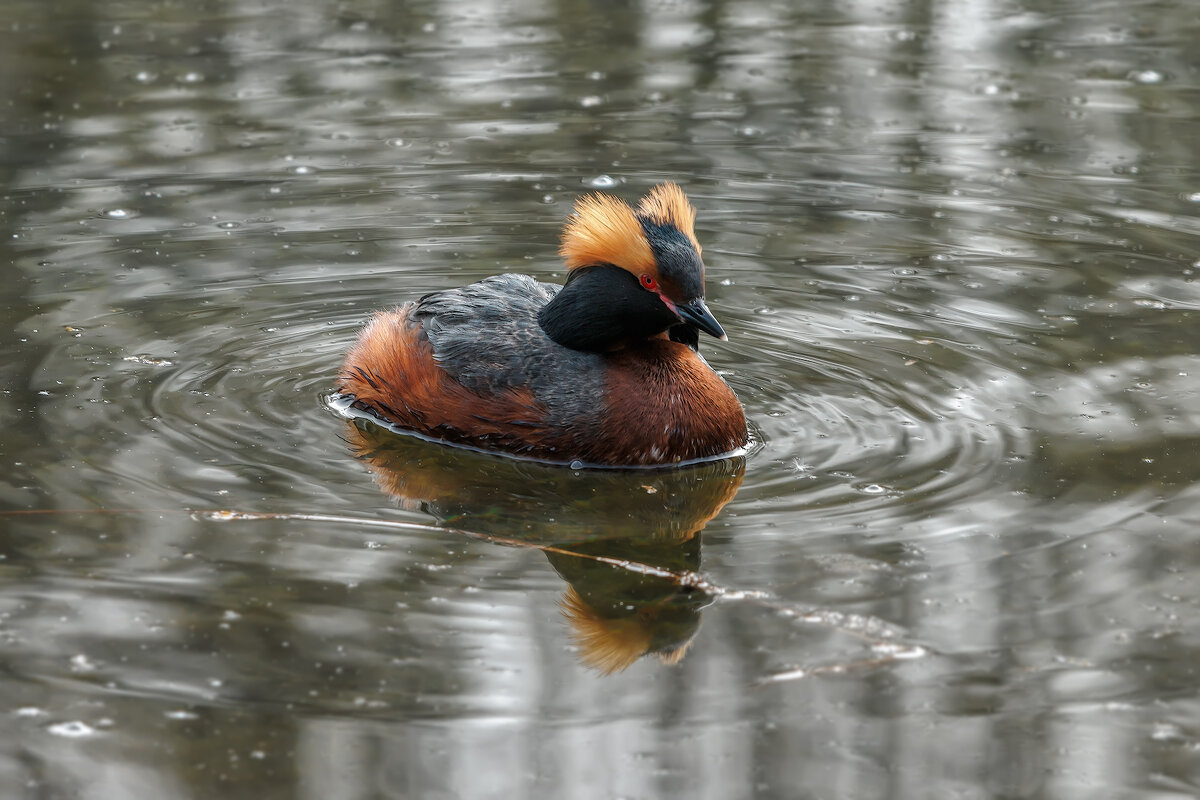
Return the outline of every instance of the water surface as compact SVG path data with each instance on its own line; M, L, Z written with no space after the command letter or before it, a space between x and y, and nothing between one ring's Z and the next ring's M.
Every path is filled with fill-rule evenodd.
M1170 798L1200 793L1200 626L1200 289L1199 20L1189 2L1023 2L798 4L783 2L87 2L14 0L0 14L0 214L4 262L0 472L0 794L6 797ZM758 441L745 457L672 472L569 470L436 447L342 418L326 403L341 355L371 311L507 270L561 281L556 236L577 195L600 188L632 200L663 179L679 181L698 208L710 304L731 339L701 346L742 399Z

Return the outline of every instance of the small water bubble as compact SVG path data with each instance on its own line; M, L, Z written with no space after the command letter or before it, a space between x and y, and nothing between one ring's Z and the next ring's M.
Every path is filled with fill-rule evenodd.
M205 77L203 73L196 71L190 71L178 77L180 83L195 84L205 81Z
M111 219L128 219L136 216L133 212L127 209L119 208L113 208L109 209L105 209L101 211L101 216Z
M1169 722L1156 722L1151 731L1150 738L1155 741L1167 741L1183 739L1187 737L1179 726Z
M1157 309L1164 309L1168 306L1162 301L1150 299L1135 299L1132 304L1139 307Z
M402 148L407 146L406 140L402 138L395 137L385 140L385 145L396 148Z
M887 491L885 487L878 484L871 483L873 484L868 484L858 487L861 492L865 494L882 494Z
M70 667L73 672L89 672L93 671L97 668L95 663L91 662L85 654L76 654L70 658Z
M47 715L47 712L37 707L29 706L26 706L15 709L14 713L19 717L37 717Z
M584 465L582 461L576 460L570 463L570 468L574 470L579 470L583 469Z
M1131 72L1128 78L1136 83L1146 85L1158 84L1165 81L1165 74L1153 69L1147 69Z
M289 169L290 172L297 175L305 175L314 174L318 171L315 167L304 165L299 165Z
M365 542L364 546L368 549L373 550L378 550L383 548L384 546L381 542L372 540Z
M893 642L877 642L871 645L872 652L898 660L909 660L921 658L929 653L921 645L909 645Z
M187 710L172 710L164 712L164 716L169 719L176 720L191 720L198 719L199 715L197 713Z
M606 73L599 71L592 71L586 74L587 79L591 80L596 81L602 80L606 78Z
M554 198L551 194L546 194L541 197L541 203L547 205L554 204Z
M590 108L598 106L603 103L603 99L598 96L592 95L581 98L579 102L581 107L586 108Z
M614 188L619 184L618 180L606 174L603 174L584 181L584 184L596 188Z
M226 230L231 230L236 229L241 227L241 223L233 221L224 221L216 223L216 227Z
M146 84L153 83L158 77L155 73L143 70L138 72L133 76L135 81L139 83Z
M47 728L48 732L54 735L69 738L80 738L93 735L97 732L93 727L81 721L71 721L52 725Z
M123 358L122 361L138 363L150 366L172 366L173 362L167 359L157 358L146 355L131 355Z
M1190 202L1200 203L1200 192L1193 192L1185 195L1185 199ZM1195 266L1200 266L1200 262L1196 262Z

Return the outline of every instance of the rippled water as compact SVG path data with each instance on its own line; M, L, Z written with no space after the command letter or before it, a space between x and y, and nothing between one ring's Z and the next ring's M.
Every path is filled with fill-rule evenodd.
M15 2L0 13L0 210L5 261L0 453L0 794L6 797L1005 797L1187 797L1199 792L1200 410L1199 19L1189 2L911 4L434 2ZM341 355L370 311L507 270L559 281L557 231L578 194L600 187L633 200L661 179L680 181L698 208L712 307L731 339L701 345L744 402L757 440L745 457L676 471L569 470L439 447L347 419L327 402Z

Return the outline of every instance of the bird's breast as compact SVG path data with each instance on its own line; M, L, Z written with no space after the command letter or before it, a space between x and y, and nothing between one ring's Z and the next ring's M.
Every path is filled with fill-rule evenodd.
M642 347L612 355L606 369L601 431L606 460L612 463L649 464L669 463L721 455L746 445L747 431L743 408L730 388L697 353L676 342L655 340Z

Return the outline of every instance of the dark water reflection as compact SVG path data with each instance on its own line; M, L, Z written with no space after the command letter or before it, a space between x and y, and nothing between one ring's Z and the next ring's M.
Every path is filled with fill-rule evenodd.
M9 336L0 350L0 500L0 623L0 795L7 797L1188 797L1199 791L1200 539L1200 165L1195 144L1200 111L1200 21L1191 2L1080 3L490 2L14 2L0 10L0 216L8 278L0 287ZM709 275L709 302L731 336L704 351L743 399L760 441L747 458L666 474L575 471L449 451L345 422L324 404L342 353L370 310L510 269L555 279L557 229L579 192L604 187L631 198L669 177L694 198Z

